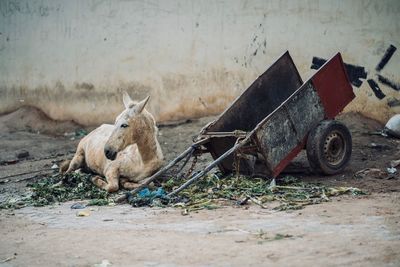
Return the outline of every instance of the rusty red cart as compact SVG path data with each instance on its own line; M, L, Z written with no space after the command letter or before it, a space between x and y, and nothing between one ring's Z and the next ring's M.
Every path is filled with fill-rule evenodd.
M307 149L307 155L310 166L314 171L329 175L337 173L344 169L350 160L352 147L351 135L347 127L334 119L355 96L345 70L341 55L338 53L329 60L309 79L303 83L290 55L287 51L259 77L215 120L203 128L193 145L154 175L144 180L143 184L135 192L184 159L184 166L191 156L201 153L210 153L214 159L206 168L198 172L194 172L182 186L169 195L176 194L203 176L216 166L225 174L236 172L248 175L256 175L274 177L278 176L296 155L303 149Z

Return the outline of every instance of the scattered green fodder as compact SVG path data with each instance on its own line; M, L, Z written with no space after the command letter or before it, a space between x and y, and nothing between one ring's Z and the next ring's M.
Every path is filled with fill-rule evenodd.
M329 187L319 184L301 182L293 176L286 176L276 180L271 180L235 175L226 177L216 174L211 174L204 177L175 196L170 199L167 194L186 182L182 179L171 178L166 181L156 190L144 189L136 195L128 197L128 202L136 207L147 206L180 207L187 212L204 209L215 209L227 204L242 205L252 202L264 208L267 202L279 203L272 208L276 210L292 210L301 209L305 206L329 201L330 197L345 194L360 195L365 193L359 189L350 187ZM45 177L36 182L29 185L30 192L27 196L0 204L0 208L20 208L26 206L43 206L73 200L89 200L87 206L96 206L107 205L113 202L112 195L94 185L91 181L91 175L83 173L73 173L63 176L57 173L49 177Z
M261 229L260 229L258 233L256 233L256 237L258 240L257 244L262 244L268 242L280 240L287 239L291 239L295 238L293 235L287 234L276 233L275 235L271 235Z
M44 206L56 203L69 201L72 200L90 200L88 205L107 205L111 202L110 195L105 191L95 186L90 180L91 176L90 174L78 173L72 173L64 176L57 174L49 177L45 177L34 183L27 185L30 189L28 195L17 200L10 200L0 206L0 208L20 208L26 206Z
M264 203L273 201L277 201L280 204L273 209L278 210L292 210L301 209L305 206L319 203L329 201L329 197L345 194L359 195L365 193L359 189L350 187L327 187L323 185L300 182L297 178L290 176L283 177L277 180L267 180L260 178L252 178L244 176L233 175L223 178L216 174L212 174L202 178L201 180L182 191L177 196L170 199L164 197L160 200L155 198L143 200L143 198L137 197L130 199L130 203L135 206L171 206L184 208L187 212L202 209L214 209L220 207L223 202L229 201L240 206L250 201L265 208ZM167 193L172 191L181 185L184 181L180 179L172 178L161 184Z

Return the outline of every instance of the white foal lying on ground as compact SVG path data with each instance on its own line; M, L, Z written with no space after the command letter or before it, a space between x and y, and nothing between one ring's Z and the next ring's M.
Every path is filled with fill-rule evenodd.
M132 189L138 186L138 182L154 173L162 166L163 160L163 154L157 138L158 131L153 116L144 108L148 101L149 97L138 103L132 101L128 94L124 91L123 100L126 109L117 117L114 125L104 124L94 130L82 139L78 145L77 150L67 169L66 173L69 173L79 168L87 167L92 171L106 178L106 182L99 176L92 177L92 182L97 186L110 192L118 191L120 183L125 189Z

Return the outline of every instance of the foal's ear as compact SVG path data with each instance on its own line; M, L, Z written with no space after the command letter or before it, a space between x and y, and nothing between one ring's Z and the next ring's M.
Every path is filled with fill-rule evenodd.
M143 100L137 103L133 102L134 103L132 107L129 108L129 116L133 116L141 113L145 107L150 97L150 95Z
M135 105L134 110L135 108L135 113L138 114L142 112L148 101L150 97L151 96L147 96L146 98Z
M123 102L126 109L128 109L132 108L135 104L135 102L134 102L126 91L124 91L123 94Z

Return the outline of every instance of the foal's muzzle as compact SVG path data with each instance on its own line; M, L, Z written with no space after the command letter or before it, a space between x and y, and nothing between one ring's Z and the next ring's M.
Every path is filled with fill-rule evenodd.
M117 152L116 152L113 150L109 148L105 148L104 151L106 158L111 160L115 160L116 156L117 156Z

